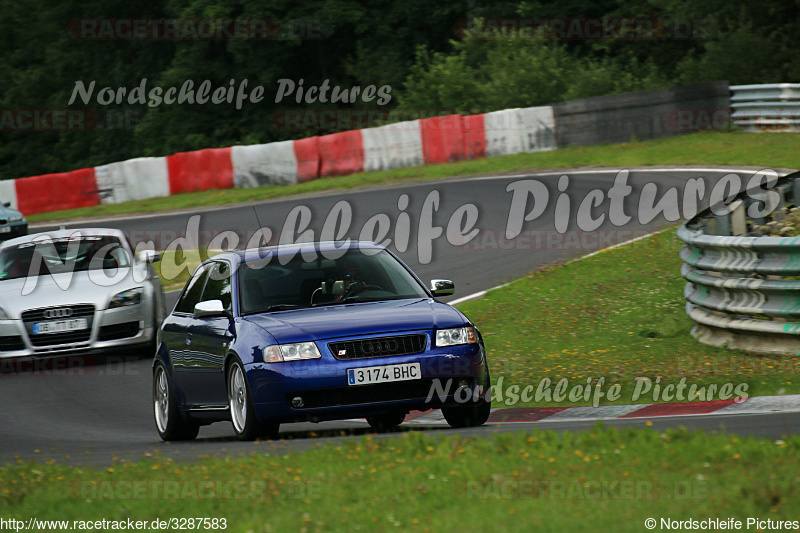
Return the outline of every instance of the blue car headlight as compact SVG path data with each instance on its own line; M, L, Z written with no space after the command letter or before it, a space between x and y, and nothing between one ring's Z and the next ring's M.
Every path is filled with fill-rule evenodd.
M300 343L279 345L274 345L264 348L264 360L267 362L273 362L294 361L321 358L321 355L314 342L304 342Z
M111 300L108 307L110 309L131 305L140 304L143 290L142 287L123 291L115 295Z
M462 327L460 328L456 328L437 330L435 342L436 347L440 347L476 343L477 341L477 336L474 327Z

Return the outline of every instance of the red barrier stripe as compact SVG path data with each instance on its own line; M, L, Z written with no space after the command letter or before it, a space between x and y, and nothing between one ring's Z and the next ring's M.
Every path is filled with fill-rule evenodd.
M417 411L415 410L408 413L405 417L404 422L408 422L419 418L424 416L429 415L438 411L438 409L434 410L424 411Z
M542 407L538 408L524 407L519 408L506 408L492 411L489 418L489 422L535 422L558 413L569 407Z
M18 210L26 215L98 205L100 202L94 167L63 173L58 173L22 178L15 180Z
M297 182L301 183L317 179L320 175L320 158L319 137L315 137L307 138L293 141L294 152L297 160Z
M320 169L320 176L346 175L363 171L364 157L361 130L350 130L342 132L319 137Z
M231 158L231 147L208 149L178 153L167 157L170 188L170 194L174 194L212 189L228 189L233 187L233 164Z
M693 414L704 414L713 412L733 404L735 400L732 399L728 400L723 400L695 402L664 404L652 404L622 416L619 418L631 418L684 415Z
M427 118L420 121L424 161L426 163L440 163L461 160L465 158L464 147L464 138L462 120L461 115L447 115L447 116Z
M463 137L464 147L464 157L467 159L476 159L486 157L486 137L484 115L481 114L477 115L462 116Z

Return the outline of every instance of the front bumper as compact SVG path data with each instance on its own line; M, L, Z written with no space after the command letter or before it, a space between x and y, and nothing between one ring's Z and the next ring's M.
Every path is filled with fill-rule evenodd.
M27 222L22 222L18 223L12 223L0 225L0 240L6 240L28 234L28 226Z
M91 327L84 335L77 335L73 338L59 337L48 338L46 334L33 335L22 319L0 320L0 359L22 357L75 354L90 351L106 351L138 345L145 345L152 341L156 333L148 306L143 303L135 305L104 310L95 310L91 320Z
M489 380L483 345L477 344L428 349L424 352L412 355L392 356L342 361L323 355L322 359L284 363L251 363L245 367L254 401L254 407L260 420L282 422L316 421L366 417L382 413L432 409L455 403L453 396L457 393L460 383L465 383L472 390L482 390ZM348 385L347 369L409 363L420 362L421 379L365 385ZM291 403L294 398L303 398L303 407L297 407Z

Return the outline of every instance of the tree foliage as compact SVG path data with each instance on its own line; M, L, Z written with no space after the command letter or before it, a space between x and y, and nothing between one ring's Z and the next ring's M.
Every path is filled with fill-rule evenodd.
M380 107L375 101L337 104L290 99L274 102L279 79L303 80L306 88L327 83L342 88L391 85L391 102L386 106L429 113L477 113L512 107L540 105L569 99L725 78L732 83L800 82L800 55L794 42L800 30L800 1L763 0L755 4L746 0L512 0L487 3L476 0L407 0L399 3L374 0L154 0L144 4L113 0L53 3L46 0L0 1L4 16L0 20L0 108L7 117L16 110L82 110L99 122L76 131L27 131L0 126L0 178L11 178L104 164L133 157L162 155L185 150L292 139L332 131L312 122L300 128L286 128L278 119L286 110L372 109ZM270 19L278 30L272 39L220 40L81 39L73 31L76 21L91 19ZM188 104L151 106L124 102L103 106L96 101L68 103L78 80L101 87L133 89L146 77L148 87L180 87L186 80L226 87L232 80L266 88L261 103L245 102L240 110L230 104ZM546 33L533 36L513 32L491 38L477 38L460 30L476 17L485 20L616 20L653 21L657 30L649 39L565 39Z

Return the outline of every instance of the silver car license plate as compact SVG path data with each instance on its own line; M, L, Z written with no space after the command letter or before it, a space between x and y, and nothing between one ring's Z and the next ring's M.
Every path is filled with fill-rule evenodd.
M74 319L35 323L33 325L33 334L40 334L59 333L80 330L84 330L88 328L88 322L86 318L79 318Z

